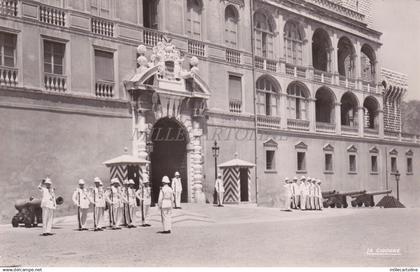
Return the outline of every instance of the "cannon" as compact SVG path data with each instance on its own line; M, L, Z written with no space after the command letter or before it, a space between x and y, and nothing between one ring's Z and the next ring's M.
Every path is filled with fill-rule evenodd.
M36 198L30 197L29 200L22 199L15 202L15 208L17 209L18 213L13 217L11 222L13 227L17 227L23 223L26 228L35 227L40 223L42 223L42 215L41 200ZM56 200L57 205L61 205L65 200L61 197L57 197Z
M330 207L333 208L347 208L348 206L347 200L347 196L351 196L364 194L367 191L361 191L347 192L341 193L337 191L333 190L335 191L325 192L327 193L322 193L323 201L323 207L326 208Z
M392 190L387 190L387 191L367 192L364 193L359 195L354 195L352 196L353 200L351 202L352 207L363 207L361 206L368 207L373 207L375 206L374 197L375 195L379 195L388 194L392 193Z

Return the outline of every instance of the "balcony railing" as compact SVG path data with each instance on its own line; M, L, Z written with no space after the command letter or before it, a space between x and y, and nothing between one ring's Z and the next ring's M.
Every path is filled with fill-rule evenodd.
M306 68L298 66L295 66L291 64L286 64L286 74L294 77L305 78L306 78Z
M399 139L400 133L401 132L395 131L386 131L385 129L384 134L384 135L386 138L395 139Z
M259 57L255 57L255 67L258 69L262 69L263 71L265 67L264 63L264 59Z
M378 137L379 133L379 129L377 128L364 128L364 134L369 137L369 136L374 137Z
M110 21L95 17L92 17L91 22L91 29L92 33L100 35L109 37L113 37L114 35L114 23Z
M324 71L318 70L314 70L314 80L323 83L332 84L332 74Z
M229 108L230 112L235 113L241 113L242 111L242 102L241 100L231 99L229 102Z
M351 135L358 135L358 132L359 130L357 126L351 126L343 125L341 126L342 134Z
M316 131L318 132L335 133L336 131L336 124L334 123L316 122Z
M145 29L144 31L143 29L143 40L144 44L151 46L156 46L159 41L160 43L163 39L163 34L160 33L155 31Z
M1 65L0 70L0 86L16 86L18 82L18 69L14 68L6 67L2 67Z
M354 89L355 87L355 80L352 78L351 78L344 76L340 75L339 78L339 83L340 83L339 85L343 87Z
M205 44L199 41L193 40L188 40L188 53L194 55L204 57L205 55Z
M376 84L373 82L362 81L363 91L367 92L372 93L376 92Z
M66 83L66 76L62 75L53 74L47 73L45 73L44 77L44 81L45 89L49 91L61 92L65 92L67 88Z
M43 6L42 4L39 8L39 20L44 23L57 26L65 26L66 19L66 15L64 11L58 8L47 6Z
M230 49L226 49L226 61L230 63L240 64L241 62L241 53L238 51Z
M272 60L266 60L266 70L273 72L277 72L277 62Z
M16 0L0 0L0 15L11 16L12 16L16 17L18 12L17 13L18 7L17 9L18 3L18 1Z
M281 117L262 115L258 115L257 117L257 121L258 127L263 128L279 129L280 127Z
M109 81L97 80L95 86L95 93L96 97L109 98L115 97L114 96L114 82Z
M287 121L287 125L289 129L293 130L308 131L309 129L310 122L308 120L292 119L288 119Z
M416 142L417 138L417 135L408 133L401 133L401 140L404 142Z

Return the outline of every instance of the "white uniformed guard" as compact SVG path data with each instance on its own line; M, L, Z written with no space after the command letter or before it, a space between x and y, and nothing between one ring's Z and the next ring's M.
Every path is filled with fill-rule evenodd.
M293 183L291 184L292 194L292 208L294 209L298 209L300 205L300 185L298 182L298 178L296 177L293 178Z
M130 179L128 182L127 188L126 189L125 200L127 204L127 211L126 218L127 224L129 228L135 228L134 221L135 212L135 208L137 205L135 187L134 189L135 184L134 180Z
M312 210L313 208L311 204L311 200L312 194L311 195L312 187L312 178L308 177L307 178L305 184L307 189L306 206L306 210Z
M105 201L105 197L104 193L103 184L99 177L95 177L94 182L95 186L92 191L90 197L93 202L94 206L94 209L95 231L102 231L105 226L104 221Z
M322 210L323 208L323 202L321 186L321 181L319 178L317 181L317 190L316 194L318 202L319 210Z
M292 189L292 185L289 180L290 179L286 177L284 181L283 188L284 186L284 196L285 200L284 205L284 210L287 211L291 211L291 207Z
M78 214L79 230L88 230L87 226L86 228L87 215L90 203L91 202L88 191L85 187L85 181L81 178L78 182L79 187L75 190L73 194L72 199L74 203L78 208Z
M46 178L39 184L38 188L42 193L41 207L42 209L43 231L42 236L52 235L53 215L56 208L56 199L55 195L54 190L51 186L52 186L52 183L50 178Z
M312 180L311 189L311 205L313 210L319 210L318 206L317 193L317 184L316 186L317 179L313 178Z
M215 182L215 189L217 193L217 202L219 207L223 207L223 203L224 191L225 191L221 173L218 173L217 178Z
M122 207L123 205L121 191L119 187L120 185L118 178L113 178L111 181L111 187L107 194L106 195L106 200L110 205L111 212L111 216L112 220L111 219L112 228L113 230L120 229L122 228L118 227L122 224Z
M300 206L301 210L306 210L306 201L308 193L307 187L305 181L306 183L306 177L304 176L302 176L300 180L301 182L300 187L299 185L300 191Z
M162 179L163 186L160 191L159 196L158 205L161 210L161 214L163 227L163 232L161 233L171 233L172 221L171 223L172 217L171 219L172 209L172 204L174 200L174 193L172 189L169 185L170 181L168 177L164 176Z
M149 178L148 174L144 173L142 183L136 193L137 198L139 199L141 204L142 220L142 226L144 227L148 227L152 226L148 223L148 217L151 204L151 189L149 185Z
M181 201L182 188L182 184L179 172L177 172L179 171L175 172L175 176L172 180L172 182L171 186L174 193L175 201L175 209L181 209L180 205Z

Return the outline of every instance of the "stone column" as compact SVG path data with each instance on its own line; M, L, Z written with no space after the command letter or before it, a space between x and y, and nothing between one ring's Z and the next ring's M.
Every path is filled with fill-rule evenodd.
M339 80L338 63L338 40L337 35L335 32L332 38L331 37L332 47L330 48L331 62L331 71L330 71L333 75L334 80L334 84L339 84Z
M380 138L384 138L384 114L383 110L378 110L377 112L378 118L378 122L379 136Z
M288 117L287 104L287 95L283 93L281 93L279 97L280 101L280 117L281 117L280 121L280 125L281 129L287 129L287 121Z
M191 166L193 175L192 176L192 199L194 203L205 203L205 196L203 190L203 181L204 177L203 172L203 164L202 157L203 151L202 152L201 138L204 132L200 128L199 122L194 120L193 122L193 127L191 137L192 137L191 142L192 151L191 160Z
M364 111L363 107L358 107L358 119L359 133L359 137L364 137Z
M309 107L308 111L310 124L309 125L309 129L311 132L315 132L316 130L316 103L315 105L316 100L314 99L309 99Z
M313 65L312 46L312 42L313 31L311 23L310 25L309 23L305 29L305 37L303 45L303 50L306 54L305 55L304 61L304 65L306 65L310 68L313 69Z
M335 116L336 132L337 135L341 135L341 103L337 102L336 104L335 102Z

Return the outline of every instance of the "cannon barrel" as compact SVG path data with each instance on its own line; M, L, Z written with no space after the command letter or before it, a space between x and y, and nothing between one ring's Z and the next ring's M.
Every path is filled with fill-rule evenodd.
M339 193L339 194L347 196L352 196L361 195L366 193L366 190L362 190L364 191L359 191L347 192Z
M388 190L386 191L380 191L372 192L368 192L365 194L374 195L372 196L377 195L388 194L392 193L392 190Z
M40 207L41 203L41 201L40 199L32 198L30 199L22 199L16 200L15 204L15 208L19 211L26 207L30 207L31 206L35 208L38 207Z

